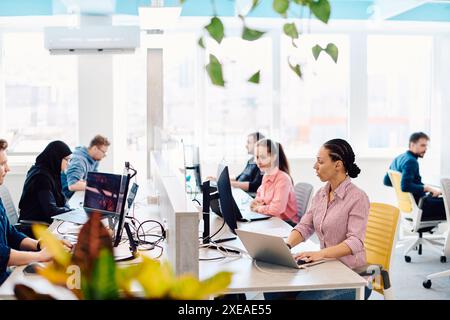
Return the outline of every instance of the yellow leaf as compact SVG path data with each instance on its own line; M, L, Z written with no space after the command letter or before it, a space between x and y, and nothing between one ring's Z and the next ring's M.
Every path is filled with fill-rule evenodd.
M230 284L231 283L232 273L230 272L220 272L205 280L200 283L199 294L201 295L200 300L214 294L224 293Z
M38 269L38 274L39 274L45 278L50 282L53 284L62 286L66 286L67 280L69 276L65 269L57 268L54 267L56 266L51 265L47 267L42 269Z
M170 298L178 300L190 300L201 299L200 288L200 282L194 277L189 275L185 275L178 278L174 283L171 289L169 294Z
M58 239L48 230L46 226L37 224L32 226L32 230L34 234L37 238L41 239L44 247L52 254L55 261L60 265L66 267L70 265L71 259L71 255L66 250L59 239Z
M146 298L163 298L167 296L172 285L174 281L174 275L169 264L166 262L161 263L161 265L158 261L145 257L141 257L143 258L142 267L141 271L136 278L144 290Z

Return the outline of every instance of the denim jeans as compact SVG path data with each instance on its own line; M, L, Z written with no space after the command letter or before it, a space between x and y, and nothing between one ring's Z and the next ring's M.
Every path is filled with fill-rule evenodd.
M356 289L339 289L337 290L326 290L306 291L288 292L284 292L264 293L265 300L329 300L355 300L356 296ZM370 295L372 290L366 287L365 288L365 300L367 300Z

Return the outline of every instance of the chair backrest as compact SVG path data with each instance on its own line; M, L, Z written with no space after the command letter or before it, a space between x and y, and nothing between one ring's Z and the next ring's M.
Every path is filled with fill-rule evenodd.
M1 198L7 214L10 224L15 225L18 221L18 213L14 205L11 195L9 191L5 185L0 185L0 198Z
M391 257L395 242L395 238L399 217L399 209L391 205L380 203L370 203L370 211L367 224L365 241L364 244L365 245L367 262L370 265L381 265L383 269L389 272ZM383 285L374 287L375 290L382 293Z
M295 185L294 188L296 199L298 211L297 212L298 217L300 218L305 214L309 204L313 191L313 187L312 185L308 183L300 182Z
M399 209L403 212L408 213L412 212L416 204L413 197L410 193L402 191L401 187L401 183L402 175L400 172L392 170L388 170L388 174L396 194Z

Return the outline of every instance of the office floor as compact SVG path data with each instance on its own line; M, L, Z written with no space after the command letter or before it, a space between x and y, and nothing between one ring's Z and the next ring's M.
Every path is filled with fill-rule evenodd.
M407 240L397 243L394 255L391 261L391 280L395 298L399 300L450 300L450 277L436 279L432 281L432 287L429 289L425 289L422 284L428 274L445 271L450 269L450 257L447 257L447 263L441 263L439 256L424 247L422 255L420 257L415 250L410 255L413 260L409 263L405 263L403 252L410 241ZM248 299L253 299L258 300L263 299L262 293L251 293L247 295ZM373 292L368 300L384 300L380 294Z

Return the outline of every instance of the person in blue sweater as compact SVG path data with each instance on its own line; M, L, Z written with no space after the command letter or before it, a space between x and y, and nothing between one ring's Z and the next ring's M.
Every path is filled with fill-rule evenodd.
M98 171L99 162L106 157L110 143L106 137L97 134L91 141L89 147L80 146L76 148L72 155L71 161L68 166L67 172L61 174L61 183L63 188L63 192L67 199L71 198L75 191L84 191L86 188L86 183L87 173L90 171Z
M394 159L389 168L390 170L394 170L402 173L401 188L403 192L410 192L413 196L416 202L423 211L422 215L424 221L440 220L445 219L445 209L442 197L439 196L443 193L439 189L422 183L422 179L420 175L418 158L423 158L427 150L429 139L428 135L422 132L416 132L411 135L409 141L409 150ZM384 178L384 185L388 186L392 186L392 184L388 174L386 174Z
M48 250L40 247L40 241L28 237L24 234L20 232L9 222L7 214L1 198L0 199L0 286L6 279L10 273L9 267L28 264L34 262L45 262L51 260L52 256ZM10 170L7 161L6 149L8 145L6 141L0 138L0 185L3 184L5 176ZM63 244L69 248L73 245L63 239Z

